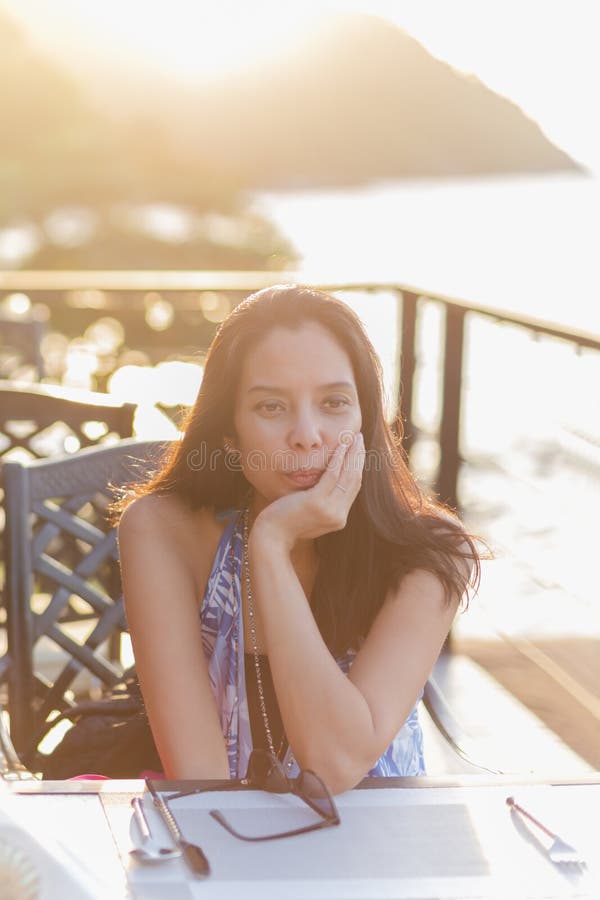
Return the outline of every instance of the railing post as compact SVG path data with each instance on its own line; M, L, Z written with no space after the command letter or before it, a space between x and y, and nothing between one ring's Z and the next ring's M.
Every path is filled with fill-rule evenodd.
M440 463L436 486L436 492L442 501L453 508L458 508L457 487L458 473L461 460L460 451L460 426L463 348L465 308L446 304L443 370L442 409L440 431Z
M413 396L413 386L416 363L415 345L416 327L417 296L414 292L402 291L402 302L399 374L397 411L395 430L397 434L403 433L403 447L408 457L415 437L412 418Z

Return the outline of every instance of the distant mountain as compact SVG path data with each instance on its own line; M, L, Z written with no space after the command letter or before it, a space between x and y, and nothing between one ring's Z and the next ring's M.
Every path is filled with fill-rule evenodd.
M24 28L0 13L0 227L36 223L37 235L16 259L38 268L207 268L255 269L289 267L295 258L293 250L275 226L251 208L236 184L198 153L179 153L166 124L149 109L136 111L126 103L127 114L117 121L95 103L84 79L78 79L52 55L39 51ZM179 224L160 228L160 205L165 203L167 219L170 206L181 206ZM155 206L154 219L145 206Z
M18 209L29 194L32 207L58 202L115 201L189 203L198 208L236 208L241 188L340 185L382 179L580 170L578 165L545 137L538 125L511 102L429 54L415 39L384 19L362 15L336 16L283 60L260 65L212 83L189 88L135 60L72 41L71 45L44 49L51 61L24 44L9 22L0 21L0 105L4 111L0 148L0 210Z
M420 43L399 28L380 18L361 15L346 15L333 18L285 60L263 64L208 85L188 89L148 70L136 70L130 61L103 67L102 81L94 79L94 91L117 117L129 109L148 119L159 117L182 154L198 157L237 183L253 187L277 187L356 183L372 179L453 176L581 170L576 162L549 141L535 122L528 118L516 104L492 91L473 76L466 76L431 55Z
M351 16L337 19L285 63L231 79L219 89L202 90L186 97L187 118L179 124L191 147L200 145L206 158L218 158L222 168L229 168L243 182L267 186L353 182L365 179L463 175L579 169L575 162L546 138L539 127L513 103L429 54L421 44L397 27L376 17Z

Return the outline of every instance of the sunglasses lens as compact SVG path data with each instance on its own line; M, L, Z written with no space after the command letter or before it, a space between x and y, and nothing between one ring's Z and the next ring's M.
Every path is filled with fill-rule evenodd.
M317 811L326 819L337 818L337 812L330 793L324 783L316 774L309 770L303 770L296 780L296 785L298 793Z
M254 784L265 790L273 792L285 792L289 791L289 785L283 769L280 763L273 755L266 751L258 750L253 750L250 756L248 767L248 779Z

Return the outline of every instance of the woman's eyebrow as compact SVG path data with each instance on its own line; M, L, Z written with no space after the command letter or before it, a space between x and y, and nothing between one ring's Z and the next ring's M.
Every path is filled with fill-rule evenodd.
M260 385L255 385L248 389L248 393L258 392L275 393L283 394L289 392L288 389L274 385ZM350 382L342 381L328 383L318 386L319 391L320 390L345 389L355 391L355 386Z

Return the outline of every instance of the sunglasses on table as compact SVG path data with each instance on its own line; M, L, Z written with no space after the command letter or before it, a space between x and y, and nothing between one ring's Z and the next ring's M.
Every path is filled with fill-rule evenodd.
M319 819L308 825L274 833L259 836L243 834L231 825L219 810L210 810L210 815L231 834L244 841L259 841L276 839L305 833L340 824L340 818L331 793L320 777L310 770L302 770L296 778L288 778L279 759L267 750L253 750L250 755L246 775L242 780L226 780L207 788L197 788L168 795L169 802L182 797L217 790L239 790L240 788L260 790L278 794L290 793L296 796L319 815Z

